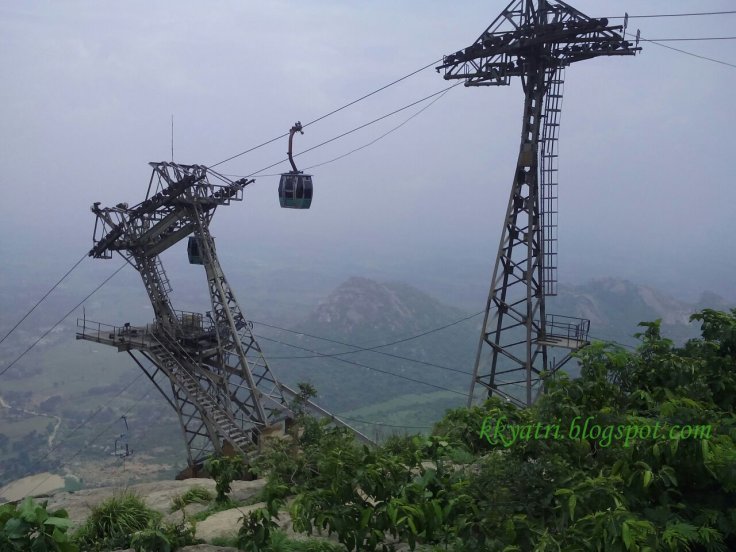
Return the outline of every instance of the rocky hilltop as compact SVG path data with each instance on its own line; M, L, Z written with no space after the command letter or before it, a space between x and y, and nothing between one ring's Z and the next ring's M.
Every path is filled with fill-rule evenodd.
M321 301L304 322L305 327L324 328L332 333L359 336L366 340L369 336L384 337L408 333L419 333L428 329L434 324L463 316L463 311L443 304L431 296L405 283L379 283L364 277L351 277Z
M558 296L549 300L548 312L589 319L591 323L591 335L603 339L614 339L630 345L637 341L631 336L638 331L636 325L642 321L651 321L661 318L663 334L677 342L683 342L698 335L699 325L689 322L689 316L695 312L704 308L728 310L730 306L723 298L713 292L704 292L695 304L679 300L649 286L639 285L624 279L608 277L594 280L579 286L560 285Z

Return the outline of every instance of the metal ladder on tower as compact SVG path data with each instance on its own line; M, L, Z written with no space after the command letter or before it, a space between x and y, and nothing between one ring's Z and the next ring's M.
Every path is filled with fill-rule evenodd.
M540 156L540 168L541 178L540 183L543 260L542 273L542 285L545 296L557 296L558 238L558 141L564 81L564 68L560 67L548 72L547 79L549 86L546 96L544 107Z
M175 348L179 354L185 357L189 355L173 340L167 340L166 346L157 338L153 336L154 342L149 351L154 354L164 367L168 369L182 388L186 390L189 399L193 404L202 408L210 419L215 423L217 428L228 441L243 453L254 443L249 434L236 424L231 416L203 390L199 382L169 348Z
M173 291L161 260L160 256L156 255L155 258L154 265L156 273L163 288L165 292L169 293Z

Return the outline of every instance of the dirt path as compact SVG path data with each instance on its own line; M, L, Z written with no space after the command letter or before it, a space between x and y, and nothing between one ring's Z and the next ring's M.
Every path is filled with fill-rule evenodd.
M4 400L2 396L0 396L0 407L5 408L12 410L16 410L33 416L38 416L55 419L56 421L55 425L51 434L49 435L47 443L48 443L48 448L51 449L61 423L61 418L58 416L51 415L15 407L11 405Z

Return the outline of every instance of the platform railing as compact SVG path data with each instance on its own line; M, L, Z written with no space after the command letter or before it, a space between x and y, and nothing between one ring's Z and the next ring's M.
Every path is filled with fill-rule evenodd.
M112 341L120 344L127 343L134 346L145 346L150 344L153 335L161 335L164 330L160 323L155 322L141 326L135 326L127 323L122 326L118 326L106 324L81 318L77 320L77 338L86 339L102 342ZM172 329L166 330L166 334L178 339L215 331L214 326L210 321L205 321L202 314L188 311L175 311L177 322Z
M143 347L150 343L150 336L154 328L155 324L149 324L143 327L126 324L122 326L115 326L98 322L77 318L77 338L92 340L100 342L107 342L111 341L120 344L126 344Z
M560 338L577 341L588 341L588 335L590 327L590 320L574 317L551 314L546 314L545 319L545 330L547 338Z

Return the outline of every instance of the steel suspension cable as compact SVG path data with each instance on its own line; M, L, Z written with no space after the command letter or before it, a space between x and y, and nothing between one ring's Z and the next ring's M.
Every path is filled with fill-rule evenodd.
M360 363L336 357L331 357L328 355L322 355L317 351L304 347L292 344L264 336L254 334L257 338L306 351L320 356L324 356L338 361L367 369L416 383L417 383L445 391L451 392L467 398L467 393L448 388L427 382L373 367Z
M38 338L16 358L0 372L0 376L4 375L5 373L31 350L45 337L53 330L65 320L86 301L123 269L128 264L123 264L114 272L109 276L78 303L53 325Z
M338 108L307 123L301 126L304 127L314 124L353 105L374 95L412 76L433 66L442 60L441 58L393 81ZM289 132L283 134L232 156L209 166L213 168L274 142L283 138L289 135Z
M414 106L438 95L443 94L451 89L465 83L461 80L460 82L440 90L386 114L361 125L343 133L293 155L293 157L299 156L337 140L373 124ZM288 161L288 158L284 158L244 177L249 178L257 175L262 172Z
M377 350L378 349L416 339L442 330L478 316L485 311L481 311L477 313L443 326L426 331L420 334L392 342L382 344L371 347L364 347L341 341L310 334L257 321L252 322L263 326L304 336L354 348L355 350L336 353L324 354L320 353L316 355L304 356L276 357L272 356L268 360L285 359L304 359L313 358L334 357L365 352L370 352L438 368L468 375L472 375L472 373L466 371L412 358Z
M48 291L44 294L22 318L10 329L0 341L0 345L5 340L49 295L73 272L82 262L88 255L85 253Z

